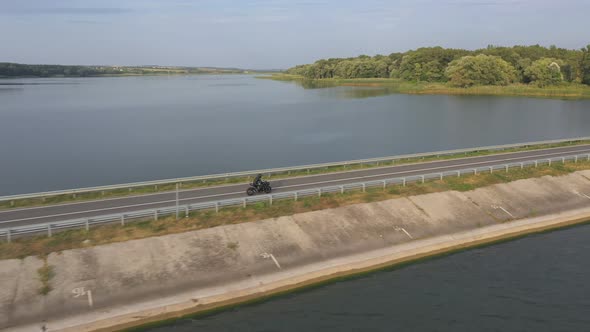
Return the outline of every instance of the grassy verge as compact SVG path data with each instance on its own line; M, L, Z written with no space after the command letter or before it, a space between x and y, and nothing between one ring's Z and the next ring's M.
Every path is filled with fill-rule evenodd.
M244 208L238 207L221 209L218 214L213 210L201 211L192 213L187 217L183 216L178 221L171 217L163 219L130 223L125 226L115 225L100 226L87 231L83 229L58 232L51 237L41 236L15 239L12 243L0 242L0 259L21 258L32 255L43 255L64 250L164 235L178 233L224 225L242 223L312 211L349 205L359 203L372 202L415 195L452 190L466 191L494 184L548 175L555 176L564 175L579 170L590 169L590 162L581 162L576 164L557 164L536 168L514 169L507 173L503 172L465 176L458 178L450 177L440 180L405 186L391 186L385 189L373 189L365 191L352 191L341 194L327 194L321 197L307 197L298 201L286 200L277 201L271 206L267 203L258 203ZM235 243L227 246L235 247L240 244Z
M545 87L539 87L522 84L515 84L507 86L477 86L466 88L460 88L452 87L444 83L410 82L398 79L377 78L359 79L329 79L309 80L297 75L281 74L275 74L270 76L260 76L259 78L271 79L282 81L294 81L306 88L317 88L338 86L381 87L386 88L388 93L421 94L467 95L519 96L551 98L570 98L575 99L590 98L590 86L572 83L564 83L560 85Z
M578 145L590 144L590 141L573 142L552 144L545 144L508 149L499 151L491 150L484 150L452 155L430 156L415 158L409 158L392 162L377 162L370 164L339 166L333 166L320 169L315 169L295 171L272 175L269 179L282 179L310 175L316 175L378 167L427 162L482 156L506 153L528 151ZM59 195L43 198L20 199L20 200L0 202L0 210L5 209L11 209L76 202L80 202L103 199L124 197L134 195L141 195L168 192L175 190L175 184L172 183L164 185L139 187L130 189L121 189L108 191L96 192L82 193L74 195ZM182 184L182 190L202 188L233 184L245 184L251 181L251 177L238 177L236 178L219 179L193 182L186 182Z
M38 290L39 294L43 295L47 295L52 289L50 282L52 278L53 278L55 274L52 266L48 265L47 258L46 254L43 256L44 262L44 266L37 270L39 281L41 282L41 286Z

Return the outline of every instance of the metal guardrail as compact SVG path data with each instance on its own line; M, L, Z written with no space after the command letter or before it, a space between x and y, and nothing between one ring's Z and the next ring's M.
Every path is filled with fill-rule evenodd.
M344 167L356 165L385 163L405 159L461 154L466 153L484 151L502 150L540 145L567 143L571 143L590 140L590 137L580 137L576 138L552 140L512 144L480 147L411 154L385 157L316 164L288 167L256 170L189 177L159 180L130 183L63 190L23 194L4 196L0 196L0 202L14 201L24 199L44 198L63 195L73 195L96 192L102 192L125 189L131 190L134 188L154 186L157 191L157 186L203 181L236 178L254 176L258 174L264 174L268 176L299 171L305 171L309 172L313 170L339 166Z
M321 196L328 193L342 193L352 190L360 190L364 191L369 188L380 187L385 188L389 185L404 185L414 182L424 182L430 180L441 180L446 177L459 177L463 175L476 175L483 172L493 172L497 170L508 172L512 168L536 167L546 164L550 165L554 162L561 162L572 161L577 163L580 159L590 161L590 154L580 154L561 157L547 158L514 163L502 164L442 172L372 181L330 186L264 195L191 204L154 209L84 218L39 224L0 229L0 237L10 242L15 237L44 233L51 237L54 232L69 229L84 228L88 230L94 225L118 223L122 225L135 220L153 219L157 221L160 217L182 213L187 217L191 211L213 210L217 213L221 208L241 206L245 207L249 204L261 202L266 202L271 205L278 200L292 199L296 201L300 198L312 196Z

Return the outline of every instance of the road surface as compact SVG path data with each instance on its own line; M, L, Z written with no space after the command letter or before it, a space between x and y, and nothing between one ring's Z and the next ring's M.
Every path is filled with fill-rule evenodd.
M590 153L590 145L575 146L484 156L394 166L371 168L359 170L274 180L270 179L274 193L375 180L450 171L468 168L520 162L529 160L558 157L579 154ZM75 202L56 205L17 209L0 210L0 228L4 228L103 215L173 206L175 202L175 192L170 192L159 193L82 202ZM181 204L221 200L246 196L247 184L233 184L231 185L181 190L179 195Z

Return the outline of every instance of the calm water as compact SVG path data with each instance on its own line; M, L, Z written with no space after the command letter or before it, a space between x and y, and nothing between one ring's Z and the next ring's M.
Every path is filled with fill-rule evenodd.
M291 83L256 79L250 76L187 76L177 77L79 78L0 80L0 195L185 176L372 157L446 149L590 135L590 100L578 101L492 97L424 96L386 94L380 89L345 87L318 89L306 89Z
M519 240L471 250L406 266L395 270L383 271L270 300L259 304L238 307L212 316L181 320L171 325L149 329L150 332L237 331L261 332L282 331L539 331L590 331L590 240L590 225L569 229L527 237Z

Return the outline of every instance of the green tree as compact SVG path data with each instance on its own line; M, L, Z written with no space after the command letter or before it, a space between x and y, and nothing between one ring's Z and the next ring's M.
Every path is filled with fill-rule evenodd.
M584 49L583 50L583 56L580 65L581 77L581 81L583 84L590 85L590 45L589 45Z
M497 56L490 56L482 54L475 56L466 56L451 62L446 69L445 73L451 85L459 87L467 87L477 85L507 85L514 81L516 76L514 67L503 59Z
M542 58L532 63L526 70L525 75L531 84L534 84L540 87L551 85L555 85L563 82L563 75L561 71L561 66L563 65L563 61L557 59L549 58Z

